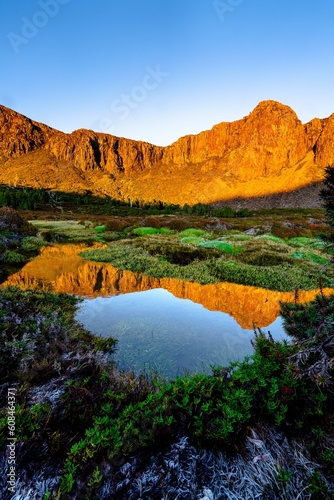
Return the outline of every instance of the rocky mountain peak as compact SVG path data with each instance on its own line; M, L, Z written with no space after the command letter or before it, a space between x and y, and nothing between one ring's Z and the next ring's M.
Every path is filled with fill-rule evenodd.
M90 190L98 194L106 194L122 199L159 200L175 203L219 202L240 198L249 198L290 191L321 181L324 167L334 162L334 114L325 119L315 118L304 126L291 107L272 100L267 100L259 103L249 115L234 122L223 122L202 133L183 137L167 147L160 147L147 143L82 129L66 134L34 121L4 106L0 106L0 182L10 184L14 178L17 184L63 190Z

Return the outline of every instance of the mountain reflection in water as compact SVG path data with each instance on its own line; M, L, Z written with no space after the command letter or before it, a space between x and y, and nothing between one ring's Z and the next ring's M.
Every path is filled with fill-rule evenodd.
M104 336L113 336L119 340L115 358L121 368L134 370L134 372L156 370L163 376L170 377L187 372L210 372L210 365L228 365L231 361L240 360L252 353L251 339L254 335L253 326L268 328L275 338L285 337L279 312L279 301L291 301L295 299L294 293L285 293L228 283L203 285L172 278L154 278L116 268L110 264L87 261L77 255L88 247L80 244L60 244L42 248L40 255L23 267L21 271L9 277L3 285L16 285L23 289L41 289L50 291L72 293L86 298L79 307L75 317L92 333ZM299 301L310 301L316 296L316 291L299 292Z
M85 260L78 255L82 251L87 249L87 245L79 244L59 244L42 248L40 255L23 267L21 271L9 277L4 284L18 286L22 289L40 289L58 292L70 293L89 298L100 297L144 291L159 288L163 288L179 298L188 299L196 303L202 304L207 310L224 312L235 319L242 328L252 330L254 324L258 327L265 327L274 322L279 315L279 302L294 301L295 297L294 293L288 292L279 292L253 287L224 282L222 283L203 285L173 278L154 278L116 268L110 264L93 262ZM300 291L298 300L303 303L312 300L319 291Z
M120 368L137 372L153 370L168 378L183 374L185 370L190 373L211 372L210 365L227 366L230 362L240 360L254 352L250 341L254 336L253 330L242 329L235 319L225 313L218 311L211 311L188 299L179 299L165 289L157 288L151 290L120 295L107 298L101 297L91 300L86 300L80 304L76 317L86 328L97 335L114 337L118 339L117 350L114 357ZM284 336L280 317L270 327L271 332L276 339Z

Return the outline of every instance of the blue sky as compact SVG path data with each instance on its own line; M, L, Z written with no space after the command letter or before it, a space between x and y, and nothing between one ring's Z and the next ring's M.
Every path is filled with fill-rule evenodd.
M200 132L222 121L230 121L244 117L261 101L267 99L277 100L292 107L304 123L314 117L327 117L334 111L334 29L334 0L37 0L2 0L0 4L0 62L1 66L0 103L36 120L66 132L86 128L163 145L167 145L183 135Z

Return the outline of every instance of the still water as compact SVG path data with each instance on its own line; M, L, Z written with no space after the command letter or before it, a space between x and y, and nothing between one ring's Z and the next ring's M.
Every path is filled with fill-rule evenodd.
M210 365L228 365L231 361L240 360L253 352L250 340L254 337L254 332L242 328L235 319L223 312L209 310L187 299L179 299L165 289L158 289L84 301L81 305L76 317L89 331L105 337L112 336L119 340L116 360L121 368L134 370L136 372L153 370L166 377L196 372L210 372ZM279 318L268 328L276 339L284 337L281 319Z
M253 324L266 331L270 331L275 338L279 339L285 336L279 314L279 301L294 301L294 294L272 291L228 283L202 285L172 278L154 278L118 269L109 264L86 261L78 255L87 245L68 244L43 247L40 254L17 273L10 276L4 284L18 286L24 289L38 289L75 294L84 298L79 307L76 317L87 329L96 334L118 338L116 358L120 366L137 372L155 370L164 376L171 377L179 374L210 371L210 365L226 365L231 361L239 360L252 353ZM313 299L318 291L309 291L299 293L299 302L305 302Z

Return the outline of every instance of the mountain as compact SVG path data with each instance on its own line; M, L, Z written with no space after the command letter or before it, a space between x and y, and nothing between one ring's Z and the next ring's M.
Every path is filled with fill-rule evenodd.
M95 194L109 195L119 199L152 201L159 200L170 203L191 204L200 202L209 203L224 201L230 204L261 204L269 203L276 205L314 206L318 203L317 196L325 165L334 163L334 114L324 119L316 118L303 125L293 110L289 107L274 101L262 101L248 116L233 122L223 122L204 132L183 137L167 147L160 147L144 142L127 139L83 129L67 134L36 122L4 106L0 106L0 183L72 191L90 190Z

